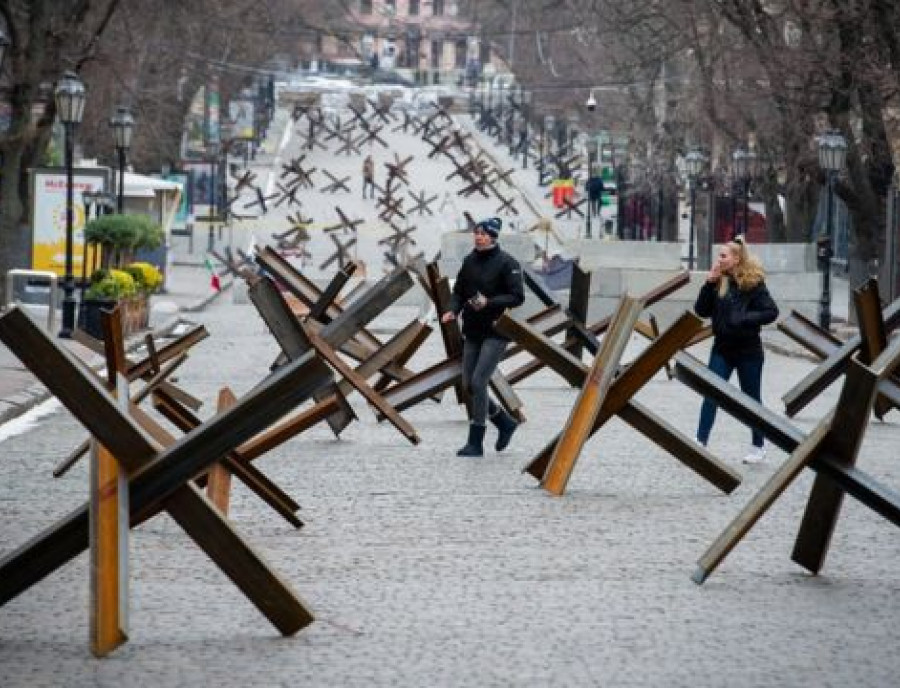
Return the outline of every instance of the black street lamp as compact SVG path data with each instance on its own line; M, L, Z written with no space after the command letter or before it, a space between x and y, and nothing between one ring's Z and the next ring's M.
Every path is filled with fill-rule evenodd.
M706 163L706 158L698 148L693 148L685 157L686 170L688 175L690 191L690 212L688 266L689 271L694 270L695 244L695 224L696 190L698 180Z
M741 182L742 194L744 203L743 210L743 222L742 231L738 232L735 226L733 228L733 235L742 234L747 235L749 231L749 194L751 179L756 175L756 169L757 157L755 153L743 147L739 147L732 155L733 171L735 179Z
M817 240L819 265L822 272L822 290L820 299L819 318L819 324L823 329L830 330L831 318L831 311L830 306L831 300L830 283L831 261L833 249L833 194L834 180L843 168L846 159L847 147L846 139L839 132L831 131L820 136L818 140L818 155L820 167L826 173L827 191L826 227Z
M83 84L74 72L66 72L56 85L55 96L57 113L64 128L64 156L66 175L65 271L63 288L64 294L62 305L62 326L58 336L71 339L75 323L75 312L73 262L74 186L73 158L74 154L74 127L82 121L85 99L85 90Z
M124 106L119 106L115 114L110 120L110 125L113 130L115 145L118 158L119 180L117 187L117 214L124 214L124 180L127 152L130 149L134 125L134 119L129 109Z

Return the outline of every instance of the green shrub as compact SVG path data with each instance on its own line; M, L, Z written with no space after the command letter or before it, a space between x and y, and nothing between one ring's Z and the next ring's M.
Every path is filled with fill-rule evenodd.
M137 287L131 274L121 270L112 269L101 279L92 283L85 296L88 299L118 299L127 298L133 296L137 293Z
M164 238L164 233L161 227L146 215L124 215L112 214L95 218L86 224L84 231L87 243L101 246L103 253L102 261L104 268L112 267L117 268L121 267L132 259L135 249L155 249L162 245Z
M149 294L153 293L162 284L162 273L154 266L145 262L136 262L129 265L126 269L134 280L137 290L142 293Z

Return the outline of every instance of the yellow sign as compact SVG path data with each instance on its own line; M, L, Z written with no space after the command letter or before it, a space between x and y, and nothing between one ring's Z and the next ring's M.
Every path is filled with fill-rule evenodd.
M41 169L32 172L32 269L54 271L62 277L65 273L66 245L66 198L67 184L65 172L57 169ZM73 232L72 253L73 275L79 277L82 273L85 252L84 241L85 209L82 193L87 192L105 191L108 171L104 168L78 169L73 174ZM88 274L96 263L94 251L87 251Z

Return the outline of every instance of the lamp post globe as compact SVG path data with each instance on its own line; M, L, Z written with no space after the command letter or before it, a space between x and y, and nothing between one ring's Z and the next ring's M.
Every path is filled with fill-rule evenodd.
M830 281L831 261L833 250L833 212L834 180L842 169L846 160L847 148L847 141L839 132L829 131L818 138L818 157L820 166L826 174L827 200L826 225L817 240L817 256L822 275L822 286L819 307L819 324L823 329L830 330L831 318L831 298Z
M73 261L74 225L74 173L73 168L74 146L74 127L82 121L85 101L85 89L83 83L74 72L66 72L57 83L55 91L55 99L57 114L64 128L64 161L66 173L65 257L65 271L63 283L62 324L59 334L61 338L71 338L75 324L75 313Z
M115 145L118 157L119 179L117 187L117 213L124 214L124 178L127 152L131 146L134 124L134 119L129 109L124 106L119 106L116 112L110 120L110 125L113 131Z

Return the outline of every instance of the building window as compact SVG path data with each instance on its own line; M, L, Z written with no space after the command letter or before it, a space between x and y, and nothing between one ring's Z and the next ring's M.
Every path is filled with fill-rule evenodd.
M415 69L419 68L420 39L417 36L413 37L407 38L407 46L404 55L405 67Z
M444 4L443 0L432 0L433 16L444 16Z
M418 16L420 12L420 4L419 0L409 0L408 7L408 14L411 16Z
M467 61L468 43L466 38L461 38L456 40L455 45L455 67L461 69L466 67Z
M479 43L479 60L482 66L489 64L491 61L491 50L489 42L486 39L482 38Z
M385 4L386 8L389 12L395 13L396 11L396 0L385 0Z
M372 0L360 0L360 13L364 15L371 15L373 12L373 4Z
M431 69L440 69L442 65L443 41L439 39L431 41Z

